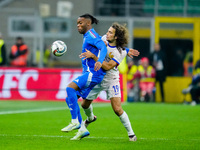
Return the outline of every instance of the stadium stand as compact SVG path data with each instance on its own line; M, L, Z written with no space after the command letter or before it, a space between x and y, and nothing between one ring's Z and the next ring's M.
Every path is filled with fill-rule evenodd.
M178 16L187 15L185 16L192 15L190 16L196 15L200 15L200 1L198 0L149 0L131 0L127 3L126 1L122 0L101 0L97 2L101 5L98 5L97 7L99 15L106 16L112 15L113 16L123 16L127 15L127 11L130 16L153 16L154 14L163 15L174 15L174 14ZM127 10L128 7L128 12Z

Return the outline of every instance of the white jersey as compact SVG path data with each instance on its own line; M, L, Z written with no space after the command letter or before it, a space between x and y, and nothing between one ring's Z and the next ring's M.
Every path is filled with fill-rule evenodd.
M88 96L87 97L88 100L92 100L96 99L101 91L105 91L107 94L107 99L109 99L113 97L121 97L121 94L119 80L119 73L118 66L122 61L127 54L126 50L121 50L121 54L118 50L116 46L110 46L107 42L107 54L104 61L109 62L110 60L114 60L118 65L115 67L107 71L106 70L106 74L104 77L102 82L94 87L90 92ZM102 40L106 41L104 39L105 36L103 36L102 39Z
M107 79L111 80L112 79L119 79L119 71L117 67L118 67L118 66L122 61L127 54L126 50L122 50L121 48L121 54L119 51L116 46L110 46L108 43L107 48L107 54L104 61L109 62L111 60L115 61L117 64L118 65L113 68L107 71L106 70L106 75L104 77L105 81Z
M106 75L105 75L103 80L119 79L119 71L117 67L118 67L118 66L122 61L127 54L126 50L122 50L121 48L121 54L119 51L116 46L110 46L106 40L106 36L105 34L102 38L102 40L107 42L107 54L104 61L109 62L110 60L114 60L118 65L115 67L107 71L106 70Z

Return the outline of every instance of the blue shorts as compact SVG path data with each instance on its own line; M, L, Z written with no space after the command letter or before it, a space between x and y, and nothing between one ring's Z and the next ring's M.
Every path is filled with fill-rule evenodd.
M78 85L79 89L77 92L77 96L78 95L85 99L93 88L94 88L94 86L100 83L103 79L104 75L102 74L103 75L99 74L94 74L90 72L86 72L84 73L80 76L78 77L74 80L72 81Z

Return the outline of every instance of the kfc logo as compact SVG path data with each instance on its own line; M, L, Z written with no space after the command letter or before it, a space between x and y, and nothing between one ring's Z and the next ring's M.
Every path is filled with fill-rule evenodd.
M36 91L29 91L27 88L27 83L30 78L32 78L32 80L37 81L38 79L38 71L36 70L27 70L23 72L21 70L17 69L8 69L6 70L0 70L0 78L2 82L1 85L1 89L2 89L0 93L0 98L10 98L12 97L11 92L12 89L18 90L19 94L24 98L31 99L36 97Z

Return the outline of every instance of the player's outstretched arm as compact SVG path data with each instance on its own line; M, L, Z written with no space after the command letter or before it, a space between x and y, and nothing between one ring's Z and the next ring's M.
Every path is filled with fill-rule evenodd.
M137 50L130 48L128 51L127 55L131 58L133 58L133 56L139 56L140 54L141 53ZM126 48L126 50L127 50L127 49Z
M78 56L81 58L83 58L83 60L88 59L86 58L91 58L95 60L97 62L98 61L98 57L92 53L88 50L86 48L86 52L82 53L80 53L82 54ZM102 66L103 69L105 70L109 70L115 67L116 65L117 67L117 63L115 61L111 60L108 62L103 61Z

